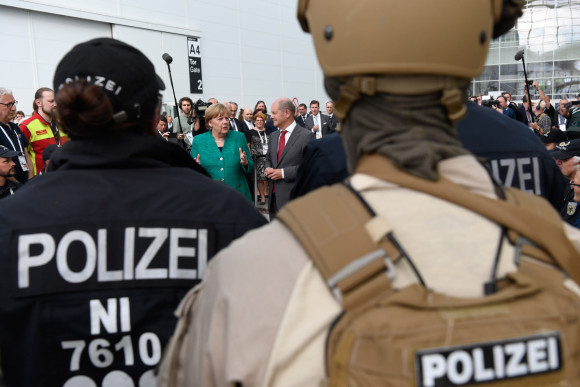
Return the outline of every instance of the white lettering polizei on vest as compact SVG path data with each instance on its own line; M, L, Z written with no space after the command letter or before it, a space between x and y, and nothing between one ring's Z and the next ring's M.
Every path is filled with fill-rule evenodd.
M497 381L528 376L536 374L555 371L561 368L559 332L550 333L509 340L502 342L492 342L417 351L416 356L417 386L431 387L440 386L459 386L476 383Z
M42 278L42 270L56 267L57 272L66 283L83 283L96 275L97 282L109 282L133 280L168 279L201 279L206 271L208 255L208 229L127 227L122 232L123 246L109 246L108 229L98 229L96 241L89 232L81 230L69 231L58 240L48 233L41 233L22 235L18 237L18 288L30 288L31 272L38 272L37 278ZM122 255L123 261L122 269L113 270L109 269L108 253L114 256ZM140 258L135 256L136 246L146 247ZM71 268L70 262L75 262L75 267L82 266L80 270ZM75 256L71 252L71 245L76 245ZM197 258L197 268L189 261ZM187 240L196 240L195 248ZM155 259L157 267L150 267ZM158 266L163 262L163 267Z

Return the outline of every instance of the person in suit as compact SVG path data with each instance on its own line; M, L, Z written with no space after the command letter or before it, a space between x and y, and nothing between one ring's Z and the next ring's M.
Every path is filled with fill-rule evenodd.
M192 144L191 155L209 174L215 180L220 181L243 194L248 200L252 201L252 197L245 177L252 174L254 166L247 143L246 138L243 133L230 130L229 122L230 110L223 104L213 104L206 110L205 119L209 131L201 135L194 137Z
M521 119L520 123L521 121L524 125L529 126L535 121L535 117L532 108L530 112L529 105L527 95L524 95L522 100L522 104L518 106L518 110L520 113Z
M298 107L298 115L295 119L296 123L302 127L306 127L306 120L308 116L307 110L307 106L303 103L300 103Z
M238 107L237 103L229 101L228 106L229 104L229 113L230 111L229 120L230 130L232 130L243 133L246 137L248 143L250 140L249 130L236 116L237 110L238 112Z
M253 112L251 108L245 108L243 111L243 120L241 120L242 124L247 128L248 132L256 127L255 126L253 119Z
M161 115L158 120L157 127L156 136L161 139L165 141L168 141L169 132L165 131L167 130L167 126L168 124L167 119L165 116Z
M329 124L332 129L332 130L336 131L337 128L339 124L339 120L338 119L334 113L334 102L329 100L326 104L326 109L330 123Z
M295 107L289 98L282 98L275 101L272 106L271 113L272 122L280 129L270 135L268 146L268 152L266 157L265 174L269 181L269 201L268 206L271 220L279 210L290 200L290 193L294 184L298 168L302 162L303 156L303 151L308 141L314 138L314 134L301 126L297 125L294 119Z
M319 106L319 102L315 100L310 102L310 107L312 114L311 116L307 117L305 124L306 124L306 128L310 130L314 133L316 138L318 139L335 131L331 126L329 121L328 116L320 114Z

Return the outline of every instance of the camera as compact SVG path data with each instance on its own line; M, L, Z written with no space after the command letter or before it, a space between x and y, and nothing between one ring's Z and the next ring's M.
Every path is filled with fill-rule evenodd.
M564 103L564 107L568 109L572 107L572 106L576 106L580 105L580 101L571 101L569 102L565 104Z
M484 106L490 108L495 107L495 108L499 107L499 101L493 99L492 97L488 96L482 96L482 100L481 102L482 106Z
M529 80L526 82L528 86L533 86L533 82L535 82L533 80Z
M204 118L205 116L205 111L208 107L212 105L211 103L202 101L201 99L198 99L194 104L195 115L200 118Z

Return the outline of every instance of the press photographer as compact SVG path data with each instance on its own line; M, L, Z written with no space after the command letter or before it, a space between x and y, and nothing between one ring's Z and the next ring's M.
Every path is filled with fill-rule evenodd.
M575 139L580 138L580 101L571 101L564 99L560 101L560 114L567 119L566 126L566 131L569 139Z

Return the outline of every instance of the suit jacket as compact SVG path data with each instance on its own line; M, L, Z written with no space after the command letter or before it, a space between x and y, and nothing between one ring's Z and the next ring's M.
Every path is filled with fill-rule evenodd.
M296 125L285 145L279 161L277 160L279 138L282 131L278 130L270 134L268 151L265 164L265 168L283 169L284 174L284 178L276 181L269 181L269 192L273 192L274 182L276 190L276 202L278 210L289 201L291 192L296 178L298 169L302 162L304 149L309 141L315 138L312 132L303 127ZM269 199L269 209L271 204Z
M246 124L236 118L234 118L238 131L244 134L248 143L249 141L250 143L251 139L249 129ZM230 121L230 130L236 131L235 130L232 126Z
M220 181L245 195L248 200L252 201L251 196L245 175L251 174L254 168L254 164L250 152L248 148L246 139L242 132L238 132L230 130L226 136L223 148L220 152L210 131L194 137L192 144L191 154L194 158L200 155L200 163L214 180ZM240 162L239 148L246 152L248 164L245 168Z
M332 133L336 131L331 127L331 122L329 121L329 117L326 115L320 114L320 117L319 130L321 130L322 136L324 136ZM314 117L312 116L308 116L306 120L306 128L312 131L312 128L315 126L314 121Z
M306 119L303 119L302 116L299 115L299 116L295 118L295 122L299 125L306 128Z
M333 131L337 131L336 130L339 124L339 121L336 115L337 114L332 114L332 116L326 116L329 118L330 124L329 124L333 130Z
M522 118L521 122L527 126L529 123L527 117L526 110L527 110L523 104L517 107L518 111L519 111ZM532 109L532 119L534 119L534 114Z

